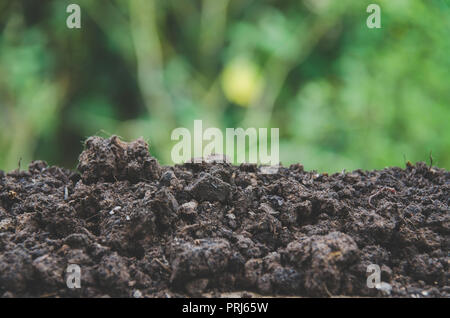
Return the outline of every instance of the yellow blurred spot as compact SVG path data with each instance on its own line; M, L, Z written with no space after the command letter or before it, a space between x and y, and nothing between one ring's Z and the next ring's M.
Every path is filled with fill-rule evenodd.
M329 259L341 257L339 256L342 256L342 252L340 251L334 251L336 252L331 252L328 256Z
M11 191L8 192L8 194L10 198L11 199L15 199L17 197L17 193L16 192L11 190Z
M240 58L233 60L226 65L222 75L222 85L225 96L229 101L233 102L242 107L248 107L255 98L259 96L262 88L262 80L257 65L249 60Z

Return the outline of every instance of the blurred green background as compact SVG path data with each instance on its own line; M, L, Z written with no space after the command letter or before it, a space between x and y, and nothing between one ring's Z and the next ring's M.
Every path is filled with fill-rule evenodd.
M204 126L225 127L280 127L280 159L284 165L300 161L308 169L330 172L360 168L371 169L404 165L406 161L427 161L432 150L435 165L450 169L450 0L379 0L375 1L317 0L266 1L248 0L120 0L98 1L74 0L68 1L0 0L0 168L6 170L17 169L20 158L24 168L32 159L42 159L54 164L74 169L85 137L95 134L105 137L115 133L128 141L143 135L150 143L152 152L163 164L171 164L170 151L175 142L170 141L170 132L177 127L192 128L194 119L203 119ZM374 2L382 7L382 29L367 29L367 5ZM68 29L66 7L71 3L78 3L82 9L81 29Z

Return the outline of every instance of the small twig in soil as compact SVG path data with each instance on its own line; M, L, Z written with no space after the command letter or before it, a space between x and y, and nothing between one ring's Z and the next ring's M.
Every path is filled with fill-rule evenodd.
M387 190L388 191L389 191L394 194L396 193L396 190L394 188L388 187L383 187L374 194L369 197L368 202L369 206L374 207L371 203L371 200L378 195Z
M329 291L325 283L324 282L324 287L326 292L330 298L334 298L334 297Z
M95 217L98 217L100 215L97 213L95 214L94 214L85 219L85 221L88 221Z
M189 230L197 228L200 228L204 226L212 224L212 222L207 222L205 223L197 223L189 225L187 225L180 229L179 232L183 232Z
M91 238L95 236L90 232L90 231L83 227L82 230Z
M188 225L180 229L179 232L184 232L184 231L199 227L200 227L201 224L197 223L189 225Z
M53 292L51 293L43 294L38 297L42 298L48 298L52 297L57 296L57 292Z
M160 260L157 258L155 258L155 261L165 270L169 273L173 272L172 271L170 267L169 267Z

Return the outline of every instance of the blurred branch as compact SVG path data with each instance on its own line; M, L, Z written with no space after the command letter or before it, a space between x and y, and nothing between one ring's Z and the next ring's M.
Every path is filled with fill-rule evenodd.
M130 10L130 21L131 31L137 62L137 73L139 85L145 105L150 115L150 119L151 125L147 128L151 134L152 141L161 149L165 149L164 145L170 140L170 131L176 125L171 98L168 93L164 84L163 61L162 47L159 38L157 28L155 1L151 0L130 0L129 4ZM167 158L168 154L164 152L163 156Z
M150 114L159 116L157 117L173 124L172 109L170 98L167 94L164 86L163 75L163 58L161 44L158 36L156 23L155 4L153 0L130 0L130 16L131 32L137 60L137 66L138 80L145 104Z
M97 2L89 1L82 8L87 10L89 15L103 31L105 35L121 53L121 55L130 65L134 60L132 45L133 44L129 35L129 30L125 27L129 25L129 23L127 19L120 11L115 4L110 1Z
M303 39L298 39L303 42L297 46L298 50L288 59L282 59L276 56L272 56L266 63L264 69L265 86L261 95L251 103L241 124L244 127L267 127L271 121L272 114L276 100L282 89L289 72L295 67L303 63L313 50L323 36L332 29L338 19L339 15L334 15L333 17L325 16L321 17L314 22L313 26L308 28L308 36Z
M212 61L218 61L213 59L215 52L223 45L225 28L226 28L227 16L227 8L229 4L229 0L212 1L210 0L203 0L202 3L201 19L200 38L200 50L208 67ZM215 68L211 68L212 71Z

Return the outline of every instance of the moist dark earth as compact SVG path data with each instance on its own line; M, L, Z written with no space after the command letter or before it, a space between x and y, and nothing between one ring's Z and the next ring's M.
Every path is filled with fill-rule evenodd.
M171 167L162 166L150 155L147 144L141 139L127 144L114 136L108 139L90 137L85 143L85 149L80 156L77 172L50 166L41 161L32 162L27 171L0 172L0 297L145 297L306 296L323 297L346 296L393 297L449 297L450 172L423 163L407 164L405 169L393 167L378 171L357 170L330 175L304 171L302 164L281 167L275 174L268 174L259 166L248 164L237 166L216 162L188 163ZM81 288L68 288L66 282L71 279L66 270L70 264L78 264L81 270ZM379 265L382 281L373 288L367 286L369 264Z

